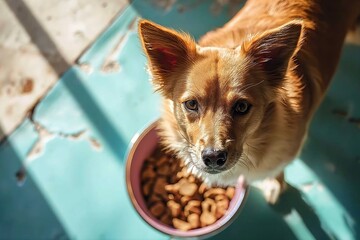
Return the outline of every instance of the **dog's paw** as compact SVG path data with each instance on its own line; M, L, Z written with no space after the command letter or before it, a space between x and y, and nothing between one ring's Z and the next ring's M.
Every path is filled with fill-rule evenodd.
M255 184L255 187L259 188L263 193L265 198L268 203L273 205L276 204L282 192L283 193L286 189L286 182L282 181L282 182L277 179L273 178L269 179L266 179L262 181Z

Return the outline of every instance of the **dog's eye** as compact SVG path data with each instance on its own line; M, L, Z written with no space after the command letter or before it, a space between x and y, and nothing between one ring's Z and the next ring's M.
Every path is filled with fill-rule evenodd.
M234 104L233 109L234 114L239 115L244 115L249 112L250 108L251 108L251 104L249 103L245 100L240 100L238 101Z
M198 109L198 102L195 100L189 100L187 101L186 102L185 100L184 105L187 110L193 111L197 111Z

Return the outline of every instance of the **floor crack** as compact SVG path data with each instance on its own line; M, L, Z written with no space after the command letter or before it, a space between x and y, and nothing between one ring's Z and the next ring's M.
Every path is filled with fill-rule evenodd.
M34 125L36 131L38 132L39 136L38 140L33 144L31 148L28 152L21 168L17 171L15 175L19 186L23 185L26 179L26 170L28 166L44 152L45 147L48 142L55 138L61 138L73 141L79 141L83 140L88 141L92 149L98 151L102 151L102 144L95 138L89 135L86 129L81 130L74 133L67 133L50 131L44 126L38 122L33 119L34 110L29 112L29 118L30 122Z

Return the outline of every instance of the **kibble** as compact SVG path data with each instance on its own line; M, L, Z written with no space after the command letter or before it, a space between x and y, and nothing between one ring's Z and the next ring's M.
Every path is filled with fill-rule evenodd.
M197 190L198 188L197 184L189 182L185 182L184 184L180 185L179 189L179 193L182 195L187 196L193 196Z
M230 199L232 199L235 193L235 188L227 188L226 192L226 196Z
M213 188L208 190L204 193L204 197L207 198L214 198L218 195L224 195L226 192L227 191L221 188Z
M193 213L191 214L187 217L187 222L189 222L189 225L190 223L192 229L198 228L200 225L200 219L199 214Z
M161 217L165 210L165 206L160 202L156 202L150 209L150 212L156 217Z
M181 205L173 200L171 200L167 202L167 206L170 210L172 216L174 217L178 217L180 215L181 211Z
M180 230L187 231L191 229L192 227L190 223L177 218L174 218L172 222L173 222L173 226L178 229Z
M165 224L183 231L187 231L207 226L212 224L225 215L229 207L231 199L235 196L235 187L219 188L210 188L188 172L181 161L173 157L163 153L158 148L152 156L145 160L141 175L142 192L146 203L152 215Z

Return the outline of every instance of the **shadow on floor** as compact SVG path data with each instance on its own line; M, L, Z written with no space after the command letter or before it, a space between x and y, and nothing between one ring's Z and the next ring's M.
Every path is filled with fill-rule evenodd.
M260 190L252 187L241 214L229 227L222 232L211 239L239 239L246 234L246 239L298 239L298 238L290 227L288 222L285 220L286 216L296 211L304 223L305 226L315 239L335 239L332 235L324 230L319 219L319 218L312 208L305 202L299 190L289 185L289 187L281 197L276 205L272 206L266 202Z
M273 210L265 200L261 191L251 186L248 191L250 191L240 215L230 226L220 233L210 239L273 239L297 239L292 230L284 219L283 215Z
M314 209L305 202L299 190L288 184L288 189L283 193L279 199L279 201L276 205L272 206L275 211L284 216L291 213L292 211L296 211L300 216L305 225L315 238L316 239L321 239L325 240L330 239L335 239L331 234L326 232L323 228L319 219L319 218L314 211Z
M324 142L324 139L319 139L316 137L311 137L303 150L301 157L304 163L310 167L310 168L325 186L333 195L338 202L344 209L344 221L348 227L352 232L354 239L358 239L360 235L359 222L360 224L360 196L359 185L360 181L359 170L359 164L354 164L352 159L348 156L344 150L333 145ZM335 141L340 141L344 138L340 135ZM339 208L338 211L342 211Z
M37 239L68 239L67 234L56 215L47 201L30 176L28 177L26 185L18 187L14 174L21 166L22 162L16 151L8 140L4 140L0 146L0 167L1 171L0 178L0 195L1 203L0 226L0 239L27 239L36 236Z
M343 50L338 68L330 87L324 100L317 112L310 127L309 138L301 154L301 158L319 178L326 187L334 196L339 203L347 212L348 216L344 215L344 221L352 231L355 239L360 238L360 190L359 186L360 182L360 150L359 146L360 140L360 84L359 80L360 72L360 46L350 45L345 45Z

